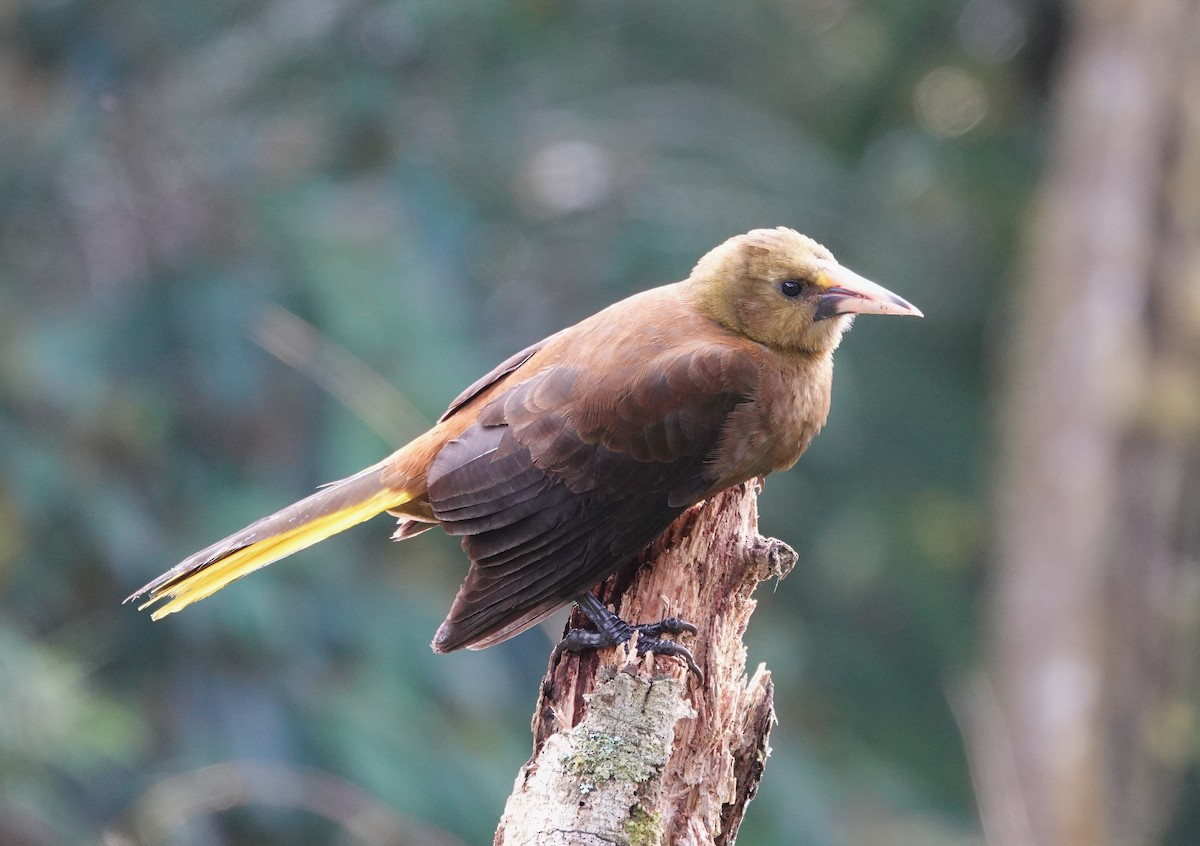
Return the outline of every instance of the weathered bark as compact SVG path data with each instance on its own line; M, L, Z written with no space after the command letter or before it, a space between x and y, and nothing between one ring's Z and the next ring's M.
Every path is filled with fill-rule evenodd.
M1076 4L1059 93L1059 123L1032 237L1006 395L987 668L969 694L964 714L983 823L990 842L999 846L1133 846L1154 841L1166 823L1181 767L1194 755L1193 657L1197 643L1200 463L1200 112L1200 5L1194 0L1111 0Z
M639 623L676 615L695 623L700 631L695 637L681 636L706 674L701 685L676 658L638 656L629 646L564 656L549 668L534 717L535 754L520 772L495 838L496 846L567 844L615 844L733 845L747 804L756 792L769 749L768 734L774 720L771 675L762 665L747 679L745 648L741 639L757 602L750 597L760 580L786 575L795 560L791 548L757 534L757 484L736 487L688 511L631 566L603 584L598 596L624 618Z

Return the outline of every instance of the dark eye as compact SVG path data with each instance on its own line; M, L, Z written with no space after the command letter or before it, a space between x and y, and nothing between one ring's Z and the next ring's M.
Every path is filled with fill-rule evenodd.
M802 285L799 281L790 279L783 281L780 285L780 290L786 297L793 298L799 296L802 290Z

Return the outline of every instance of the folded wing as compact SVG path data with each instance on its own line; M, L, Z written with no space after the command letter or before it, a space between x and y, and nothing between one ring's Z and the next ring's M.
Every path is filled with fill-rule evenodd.
M432 646L438 651L485 647L524 631L616 570L660 534L683 509L707 495L714 480L705 465L719 442L729 413L753 395L758 372L756 358L745 349L698 342L646 357L635 353L608 357L602 370L594 371L579 362L544 369L491 400L480 412L475 423L439 451L427 476L430 505L447 532L460 536L471 568Z

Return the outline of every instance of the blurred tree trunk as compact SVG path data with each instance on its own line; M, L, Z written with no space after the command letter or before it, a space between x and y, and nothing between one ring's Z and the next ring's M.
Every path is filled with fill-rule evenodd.
M603 583L597 595L627 620L652 621L676 614L698 626L697 636L677 638L691 649L706 678L699 684L678 659L663 657L639 659L624 647L564 655L549 667L533 720L535 754L519 773L495 838L495 845L628 843L640 846L732 846L749 801L756 792L769 751L768 735L774 721L772 677L761 664L748 679L742 638L757 602L751 596L760 580L786 575L794 561L794 552L782 543L757 534L757 484L747 484L731 489L684 513L634 564ZM584 624L577 611L572 624Z
M1155 842L1167 824L1184 766L1195 763L1197 716L1194 694L1200 562L1200 5L1194 0L1110 0L1076 4L1057 95L1058 126L1028 247L1028 259L1012 342L1008 386L1002 407L1001 467L986 667L963 709L982 819L989 841L998 846L1133 846Z

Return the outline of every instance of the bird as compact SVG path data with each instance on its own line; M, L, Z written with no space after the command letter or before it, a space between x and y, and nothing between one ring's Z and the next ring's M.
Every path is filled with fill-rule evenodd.
M510 357L461 392L431 428L382 460L191 555L131 595L158 620L216 592L243 576L384 512L398 518L397 541L438 526L460 540L469 563L467 574L431 644L435 652L486 648L523 632L567 604L575 602L597 630L571 630L556 650L576 651L622 643L638 632L637 651L678 656L700 674L689 650L662 635L696 631L696 626L676 618L641 624L626 623L599 601L592 589L649 545L685 509L739 483L792 467L825 423L830 409L834 352L857 314L924 316L908 301L839 264L827 248L790 228L756 229L728 239L702 256L686 279L632 295Z

